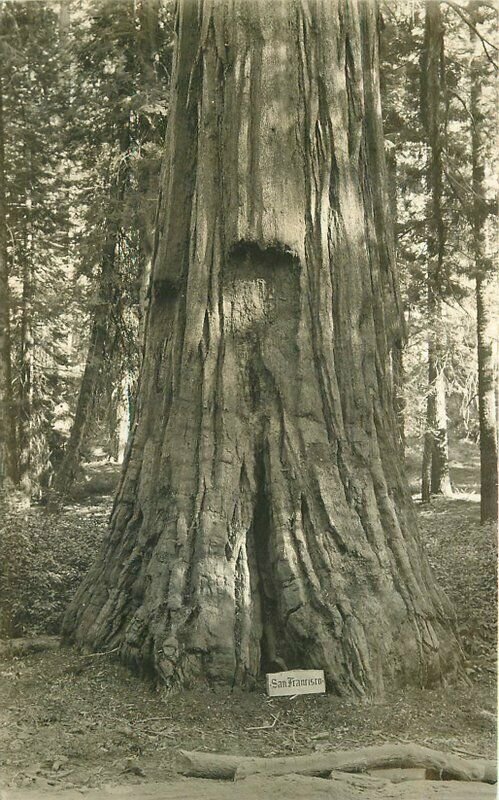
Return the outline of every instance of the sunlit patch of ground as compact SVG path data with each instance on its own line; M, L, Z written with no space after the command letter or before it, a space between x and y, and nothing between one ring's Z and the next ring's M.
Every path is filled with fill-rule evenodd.
M466 502L479 503L480 501L480 493L471 491L459 491L454 490L454 500L462 500Z
M456 441L450 440L449 457L451 481L456 497L464 495L464 499L468 498L475 502L479 502L480 484L479 480L480 470L480 458L478 445L470 440ZM421 500L421 464L423 445L422 440L409 440L406 452L406 470L411 490L415 500Z

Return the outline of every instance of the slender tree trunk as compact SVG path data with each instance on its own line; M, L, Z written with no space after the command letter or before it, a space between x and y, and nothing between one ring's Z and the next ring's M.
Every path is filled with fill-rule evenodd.
M140 83L146 92L154 93L154 89L158 86L158 78L155 66L155 58L159 50L159 0L136 0L135 11L138 20L137 41L137 51L140 67ZM139 211L140 235L140 243L145 263L150 262L152 254L154 233L154 220L159 183L159 177L152 158L148 158L142 170L139 179L140 206ZM141 139L147 141L150 137L151 123L147 115L142 114L139 118L139 126Z
M123 158L110 193L114 212L107 221L107 233L103 248L99 281L99 301L94 310L88 352L79 392L73 424L68 442L54 482L54 488L57 493L64 496L69 493L76 477L81 458L81 449L84 443L95 402L102 384L103 371L106 365L107 347L110 335L112 307L117 303L119 290L115 273L115 263L120 227L120 220L117 211L123 201L128 177L128 166ZM126 152L129 144L129 133L126 129L119 144L122 157Z
M152 670L169 685L202 681L249 684L263 671L283 666L325 668L330 689L341 694L378 694L391 685L414 681L420 686L437 680L457 659L449 605L435 583L418 536L410 494L401 468L389 374L390 347L402 329L390 222L379 96L377 12L374 4L345 0L309 3L181 0L178 6L176 67L160 197L146 343L135 423L107 540L65 616L64 636L91 648L118 648L124 661Z
M114 388L110 401L109 424L111 447L111 455L119 464L123 463L124 456L130 430L131 418L131 400L132 390L130 377L127 373L118 383Z
M398 438L402 457L405 457L406 438L405 433L405 411L406 407L405 390L404 348L403 343L401 339L397 339L393 344L391 361L392 365L393 389L395 412L395 416L397 424Z
M425 434L423 460L422 502L428 502L431 496L441 494L449 496L453 493L450 478L448 451L448 437L446 391L446 382L442 360L442 348L441 344L442 330L442 318L441 301L435 294L433 288L428 286L428 323L429 331L428 354L428 387L426 421L427 430Z
M149 158L141 173L139 185L140 201L139 219L140 227L140 242L144 265L143 273L141 277L139 313L139 333L141 344L144 340L145 332L147 298L150 290L151 264L153 250L155 219L159 186L159 170L153 159ZM139 23L138 40L138 52L141 68L140 80L143 86L154 92L159 90L160 85L165 86L165 76L158 76L156 58L159 54L160 44L160 0L138 0L136 10ZM150 122L142 115L140 119L142 129L142 136L146 141L149 134Z
M405 457L406 438L405 433L405 410L406 406L405 393L404 349L405 341L405 329L404 335L395 339L392 346L391 359L391 367L393 387L393 395L399 442L402 456ZM390 200L390 209L394 232L395 250L396 254L398 249L397 230L398 209L397 198L397 162L395 149L393 146L387 154L388 188Z
M434 411L435 429L432 456L431 491L433 495L442 494L448 496L452 495L452 488L450 476L449 461L448 427L447 408L446 379L443 369L436 360L434 382L434 392L435 400Z
M7 245L8 240L6 195L5 186L5 162L3 104L3 89L1 67L0 63L0 492L7 487L7 483L16 484L18 480L16 434L12 387L11 362L10 307L9 272Z
M477 329L478 385L480 443L481 500L481 521L498 520L498 480L497 377L498 351L497 299L499 292L499 285L496 272L488 257L485 226L488 215L488 205L484 187L484 176L488 145L484 117L482 90L483 51L475 33L470 32L474 51L471 64L471 116L473 215L472 225L475 268ZM476 25L475 15L479 4L470 2L470 11Z
M427 291L428 335L428 388L422 474L422 502L428 502L432 494L452 495L449 467L447 414L446 407L446 384L442 340L442 324L441 289L444 278L444 257L446 234L442 211L443 186L441 112L444 49L443 26L439 0L427 0L425 17L425 34L422 64L422 82L421 106L429 153L427 175L428 190L430 195L427 218Z
M65 0L61 0L59 7L58 19L59 23L59 33L60 41L63 42L67 37L71 22L71 11L70 4Z
M160 30L160 0L135 0L135 12L138 20L139 26L137 33L138 54L141 66L141 74L143 86L150 87L154 85L157 79L155 67L156 63L155 58L159 52Z
M24 243L22 257L22 280L20 362L18 429L19 455L19 487L27 502L30 502L32 491L32 423L34 350L33 327L33 299L34 295L33 254L33 239L31 215L32 211L31 186L28 186L25 205L24 236Z
M54 490L62 495L67 495L70 491L77 475L81 457L81 449L84 443L106 361L106 344L108 339L110 320L110 311L115 294L112 279L117 233L112 235L107 243L102 261L99 304L95 307L91 330L90 341L84 371L81 382L73 424L63 457L54 482Z
M481 504L481 521L498 520L498 452L497 429L497 375L498 353L497 343L498 335L497 316L492 309L494 296L499 292L499 282L491 274L483 276L476 276L477 333L478 363L478 383L480 442Z
M131 413L130 382L126 379L121 387L122 391L118 417L118 423L116 437L116 457L117 463L122 464L124 459L127 444L130 431Z

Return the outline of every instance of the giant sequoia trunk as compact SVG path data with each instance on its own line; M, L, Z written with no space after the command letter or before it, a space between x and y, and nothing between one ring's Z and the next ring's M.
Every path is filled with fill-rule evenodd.
M390 344L399 333L400 314L389 222L378 83L376 11L373 4L347 0L308 2L184 2L179 3L174 90L160 198L145 351L135 421L107 540L65 616L65 637L91 648L118 648L124 661L152 668L164 682L189 684L199 679L246 684L262 671L284 666L325 668L332 691L376 694L393 683L434 681L456 660L449 606L433 579L418 537L411 501L401 468L388 370Z

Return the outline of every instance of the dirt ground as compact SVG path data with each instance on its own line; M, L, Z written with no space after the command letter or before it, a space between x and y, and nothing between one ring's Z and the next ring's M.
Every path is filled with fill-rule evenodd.
M419 509L422 536L435 572L455 605L466 658L466 678L432 690L407 689L375 703L352 703L327 694L268 699L262 682L252 693L222 688L170 693L131 673L116 661L113 653L84 656L71 649L53 649L13 656L0 651L0 789L9 790L8 798L22 797L11 790L40 789L54 796L62 790L71 790L69 797L86 795L93 800L95 787L119 785L122 796L146 797L153 782L178 780L178 748L261 756L300 754L372 744L412 742L468 757L495 758L496 653L496 536L492 526L480 526L477 496L463 487L453 500L439 500ZM275 794L276 789L258 790L257 797L313 797L308 790L299 796L289 783L287 794ZM78 518L78 505L66 511L65 525L70 527L71 514ZM103 497L101 513L110 501ZM170 797L164 788L157 796ZM188 792L177 797L198 797ZM245 800L241 789L235 796Z

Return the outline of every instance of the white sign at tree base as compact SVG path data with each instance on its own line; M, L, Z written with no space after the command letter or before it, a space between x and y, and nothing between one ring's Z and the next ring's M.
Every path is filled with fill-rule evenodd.
M326 693L324 670L292 670L281 672L266 674L267 695L272 696L284 696L315 693Z

